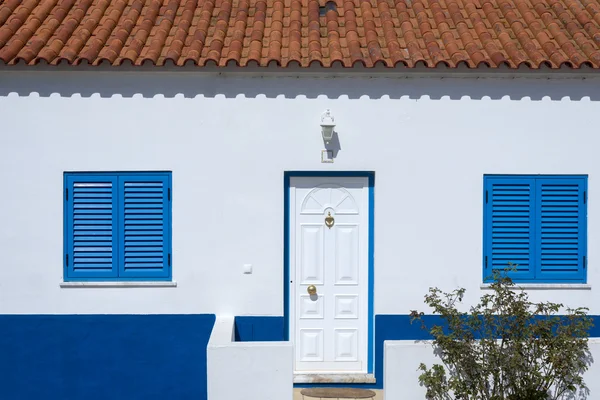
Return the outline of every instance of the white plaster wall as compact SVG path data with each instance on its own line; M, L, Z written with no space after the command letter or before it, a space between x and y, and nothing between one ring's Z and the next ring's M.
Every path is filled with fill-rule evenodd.
M400 341L384 341L384 400L416 400L425 398L426 388L419 385L418 378L421 373L418 369L419 363L423 363L429 368L434 364L440 364L439 358L435 356L430 342L422 341L404 340ZM600 382L597 378L600 374L600 339L589 339L589 346L590 352L594 361L583 376L589 391L586 400L600 400Z
M484 173L547 174L589 174L589 249L588 280L592 290L538 290L531 293L534 300L551 300L590 307L591 314L600 314L600 265L595 244L600 238L600 216L596 189L600 184L600 164L596 158L600 142L595 120L600 111L600 81L596 79L470 79L345 77L322 79L308 77L266 78L189 73L69 72L0 71L0 313L213 313L227 315L283 315L283 182L284 170L375 171L375 313L380 314L406 314L412 309L423 309L423 296L431 285L450 290L458 286L466 287L469 301L480 295L482 247L482 177ZM173 275L177 288L60 288L63 268L63 171L173 170ZM335 115L341 148L334 164L321 164L320 114L328 107ZM242 264L253 263L254 274L243 275Z
M292 400L293 394L293 347L291 342L233 342L234 317L221 317L216 319L207 348L207 390L208 400L228 400L235 399L258 400Z

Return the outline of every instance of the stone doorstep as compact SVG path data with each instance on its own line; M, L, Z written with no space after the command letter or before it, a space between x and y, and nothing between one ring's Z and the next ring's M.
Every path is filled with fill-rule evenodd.
M371 390L355 388L310 388L306 389L302 389L300 393L304 396L317 398L354 399L374 399L376 393Z
M376 383L374 375L361 373L355 374L309 374L295 373L293 383Z

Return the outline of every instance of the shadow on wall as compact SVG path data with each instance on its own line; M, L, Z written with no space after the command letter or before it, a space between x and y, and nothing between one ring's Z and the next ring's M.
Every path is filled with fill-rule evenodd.
M600 79L584 77L575 73L568 75L567 79L546 78L539 74L537 78L527 75L478 78L474 77L406 76L384 76L373 77L354 75L346 75L335 77L318 77L302 74L295 76L282 76L275 74L267 78L252 74L236 74L226 75L214 72L188 71L118 71L12 70L5 68L0 70L0 96L16 95L25 97L34 94L44 97L56 96L63 97L134 97L152 98L156 97L213 98L262 98L390 99L408 98L413 100L444 99L457 100L463 98L497 100L501 99L524 100L547 100L600 101Z

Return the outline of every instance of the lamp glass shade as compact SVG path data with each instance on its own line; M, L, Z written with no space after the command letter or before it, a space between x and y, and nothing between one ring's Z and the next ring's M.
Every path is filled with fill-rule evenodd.
M331 124L323 124L321 125L322 129L322 135L324 140L326 141L330 141L333 137L334 129L335 125Z

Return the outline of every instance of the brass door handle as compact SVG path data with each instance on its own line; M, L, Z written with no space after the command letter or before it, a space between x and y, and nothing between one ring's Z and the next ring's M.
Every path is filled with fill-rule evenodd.
M313 295L317 294L317 288L313 285L311 285L307 287L307 291L309 295Z

